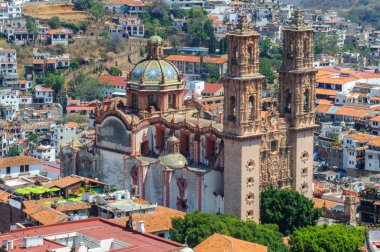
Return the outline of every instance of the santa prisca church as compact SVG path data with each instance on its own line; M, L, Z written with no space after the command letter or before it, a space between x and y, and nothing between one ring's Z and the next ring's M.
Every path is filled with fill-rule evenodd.
M67 145L61 148L62 176L74 174L95 178L115 186L120 190L129 190L133 195L164 206L189 212L196 211L219 213L232 213L242 219L259 221L260 192L266 187L271 185L277 188L292 188L311 198L312 192L313 162L313 136L315 128L315 81L316 71L313 67L313 29L304 23L302 12L298 8L291 23L283 29L283 44L284 48L283 63L279 71L279 108L262 109L262 84L265 77L259 73L259 36L246 19L246 15L242 14L237 28L227 34L228 46L228 70L223 78L224 92L224 115L220 123L210 120L203 111L201 104L195 100L183 100L184 81L180 72L172 63L164 59L162 38L155 35L148 40L147 58L137 63L127 78L125 100L105 99L95 113L96 138L92 147Z

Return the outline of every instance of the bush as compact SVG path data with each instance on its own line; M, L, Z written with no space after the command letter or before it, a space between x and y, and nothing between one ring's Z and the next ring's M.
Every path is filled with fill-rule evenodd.
M72 38L69 38L68 41L69 44L74 44L75 42L76 41Z

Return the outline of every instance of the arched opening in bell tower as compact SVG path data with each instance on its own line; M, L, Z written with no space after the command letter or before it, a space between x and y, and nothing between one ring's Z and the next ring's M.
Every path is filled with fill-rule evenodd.
M236 45L233 49L232 53L231 51L232 56L231 63L233 65L237 65L238 63L239 54L238 52L238 48Z
M138 108L138 98L137 94L132 94L132 103L133 109L137 110Z
M248 47L248 62L249 64L253 64L254 62L253 47L254 46L250 45Z
M285 92L285 100L284 109L285 113L289 113L290 115L291 111L291 104L292 96L290 88L289 90L288 88Z
M153 108L158 109L157 102L157 96L155 95L148 95L148 107L155 107Z
M175 99L176 101L176 95L174 94L170 94L168 98L169 99L168 104L169 102L169 108L171 109L175 109L175 103L176 105Z
M250 111L251 118L255 117L254 116L254 114L255 100L254 96L249 96L248 103L248 104Z
M230 96L230 102L229 100L230 106L229 111L228 118L230 121L234 121L236 118L236 100L235 96Z
M304 112L309 112L309 102L310 96L309 91L307 88L304 92L303 103L303 108Z
M190 152L190 138L189 133L185 131L181 131L180 136L180 153L185 156L188 156Z

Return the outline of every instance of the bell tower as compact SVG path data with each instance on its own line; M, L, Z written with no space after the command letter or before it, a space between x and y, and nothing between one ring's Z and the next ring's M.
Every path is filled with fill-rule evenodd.
M308 196L312 196L313 156L313 137L315 126L315 87L316 71L313 67L313 31L312 27L305 24L301 9L297 8L291 24L283 29L284 45L283 64L279 71L280 101L280 114L286 119L289 128L288 133L288 144L292 147L291 162L293 182L293 188Z
M224 212L233 214L243 220L259 220L260 160L261 117L262 89L262 82L264 78L259 72L259 34L254 31L252 26L248 24L246 14L242 13L239 23L236 29L227 34L228 48L228 65L227 72L223 79L224 91L224 118L223 122L224 142L224 164Z
M260 120L262 84L264 77L259 72L259 34L254 31L252 26L248 24L246 13L242 13L237 29L227 34L228 48L228 64L227 73L224 77L224 132L234 135L247 135L248 131L252 131L253 124L258 125Z

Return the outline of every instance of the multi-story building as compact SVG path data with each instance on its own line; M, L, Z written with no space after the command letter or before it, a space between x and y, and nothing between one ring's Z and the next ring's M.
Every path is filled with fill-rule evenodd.
M32 151L31 151L30 155L38 159L46 161L55 161L56 159L56 148L55 150L54 146L46 145L39 145Z
M57 69L68 68L70 65L70 55L68 54L59 55L55 56L51 56L50 53L43 53L38 51L38 48L33 48L33 67L34 71L38 73L42 73L48 71L53 71Z
M352 133L343 138L343 169L351 176L356 176L366 174L365 170L366 166L366 151L368 148L368 143L376 137L376 136L368 134L360 133Z
M103 91L104 97L124 96L126 95L125 86L126 88L126 78L121 76L120 76L103 75L99 77L99 84L103 85L104 87Z
M4 178L8 177L13 178L21 176L34 176L38 174L42 167L43 160L38 159L28 156L18 156L16 157L10 157L2 158L0 164L0 178Z
M71 32L67 29L62 28L60 29L55 29L49 30L47 34L48 42L48 43L52 45L61 44L67 45L68 43L69 37L71 34Z
M57 154L58 154L60 146L64 146L68 144L73 141L78 141L80 137L79 133L81 131L78 123L69 122L69 123L61 125L58 126L53 129L52 130L52 144L55 148Z
M53 89L44 87L40 85L36 85L38 86L35 86L35 92L34 97L35 95L34 103L51 104L53 103L53 95L54 91Z
M14 5L9 3L11 2L3 2L1 3L0 4L0 20L1 24L9 23L11 19L16 18L20 18L22 15L21 5Z

